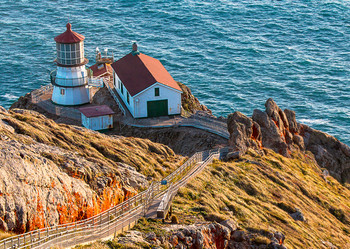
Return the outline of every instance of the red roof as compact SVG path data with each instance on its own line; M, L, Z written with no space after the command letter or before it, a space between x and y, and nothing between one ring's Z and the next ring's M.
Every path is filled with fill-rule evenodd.
M156 59L141 53L134 55L131 53L125 56L112 64L114 70L127 89L131 96L133 96L139 93L157 82L165 85L180 91L182 90L179 86L169 73L164 67L159 60Z
M114 114L113 110L108 106L106 105L101 105L97 106L93 106L83 107L79 108L79 111L84 115L89 118L91 117L95 117L109 115Z
M102 64L95 64L89 68L93 71L93 76L96 77L101 76L107 73L113 74L113 70L110 64L106 64L104 63Z
M59 43L63 43L67 44L72 43L77 43L82 41L86 38L84 36L75 32L71 30L71 24L69 23L67 23L66 28L67 26L67 30L63 33L55 37L54 40Z

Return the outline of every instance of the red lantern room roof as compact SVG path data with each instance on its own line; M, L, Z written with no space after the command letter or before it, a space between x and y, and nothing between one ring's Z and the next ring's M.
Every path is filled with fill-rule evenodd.
M82 41L86 38L84 36L75 32L71 30L71 26L73 26L69 23L67 23L66 28L67 26L67 30L63 33L54 38L54 40L58 43L63 43L67 44L72 43L77 43Z

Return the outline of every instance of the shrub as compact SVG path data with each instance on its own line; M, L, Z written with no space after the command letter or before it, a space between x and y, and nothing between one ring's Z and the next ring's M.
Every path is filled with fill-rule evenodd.
M179 221L177 216L176 215L172 215L171 218L171 223L174 224L179 224Z
M205 219L205 220L214 222L214 221L219 223L227 219L227 217L218 213L211 213L209 214L204 217Z
M348 224L350 223L343 210L334 208L335 207L331 207L330 209L329 207L329 212L333 215L340 221L344 224Z
M279 202L275 204L276 206L290 214L296 212L296 209L293 207L284 202Z
M271 240L270 242L270 239L267 238L262 236L258 236L254 238L253 237L252 242L258 245L266 245L270 244Z

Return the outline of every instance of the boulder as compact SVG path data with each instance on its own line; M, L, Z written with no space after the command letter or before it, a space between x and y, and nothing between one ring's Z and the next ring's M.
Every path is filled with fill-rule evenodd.
M233 240L237 242L241 242L247 239L247 234L246 236L245 231L241 230L238 230L234 231L231 235L231 240Z
M178 231L175 235L177 236L179 240L184 241L185 240L185 236L183 232L182 231Z
M252 119L260 125L261 129L262 139L262 143L263 147L269 148L289 158L288 146L286 142L285 138L283 134L284 128L283 123L280 118L278 124L271 119L266 112L263 112L259 110L255 109L253 113ZM274 111L272 115L277 115Z
M266 111L256 110L253 111L252 118L247 117L240 112L236 112L229 115L227 121L230 138L229 143L232 147L234 151L246 152L248 148L259 150L263 147L271 149L280 154L286 157L290 157L293 151L311 151L315 158L319 166L328 170L330 174L342 183L350 183L350 147L339 141L338 139L323 132L313 129L306 125L297 123L295 112L288 109L283 110L270 98L265 103ZM241 154L237 152L227 154L227 160L239 158Z
M286 117L288 121L289 127L289 131L294 134L297 133L299 133L299 129L298 124L296 120L296 116L294 111L287 109L285 109L284 112Z
M304 139L305 146L305 150L311 151L314 155L317 162L320 167L325 168L329 171L329 174L336 178L339 181L343 183L350 183L350 147L336 139L336 138L325 133L311 128L311 127L302 124L300 126L301 130L300 132Z
M228 161L231 160L240 159L242 157L243 153L240 151L236 151L234 152L230 152L227 154L225 159Z
M278 106L273 100L272 98L269 98L266 102L265 104L266 110L267 115L275 122L277 127L281 130L285 129L284 128L288 129L289 128L289 124L287 118L285 114Z
M151 233L146 234L146 239L149 240L156 240L157 238L156 234L153 232L149 232Z
M274 237L281 246L283 244L285 239L285 235L282 233L277 231L274 233Z
M247 117L243 114L239 112L234 113L229 115L227 121L228 130L230 134L229 144L233 149L235 151L240 151L244 153L250 148L259 149L261 141L261 134L259 125L250 118Z
M225 220L220 223L222 225L226 227L230 230L231 233L235 231L236 229L237 231L238 226L233 220L227 219L229 220Z
M297 207L296 212L290 214L291 217L296 221L304 221L302 222L306 221L306 220L303 214L300 209L299 210Z

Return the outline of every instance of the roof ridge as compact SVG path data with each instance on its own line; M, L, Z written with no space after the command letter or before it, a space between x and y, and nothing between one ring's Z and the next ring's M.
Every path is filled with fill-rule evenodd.
M154 75L153 75L151 71L142 60L140 57L140 55L148 56L149 57L153 59L158 60L154 58L142 53L138 53L140 54L134 55L132 56L137 56L137 57L141 62L142 64L147 70L154 80L156 82L158 82Z

